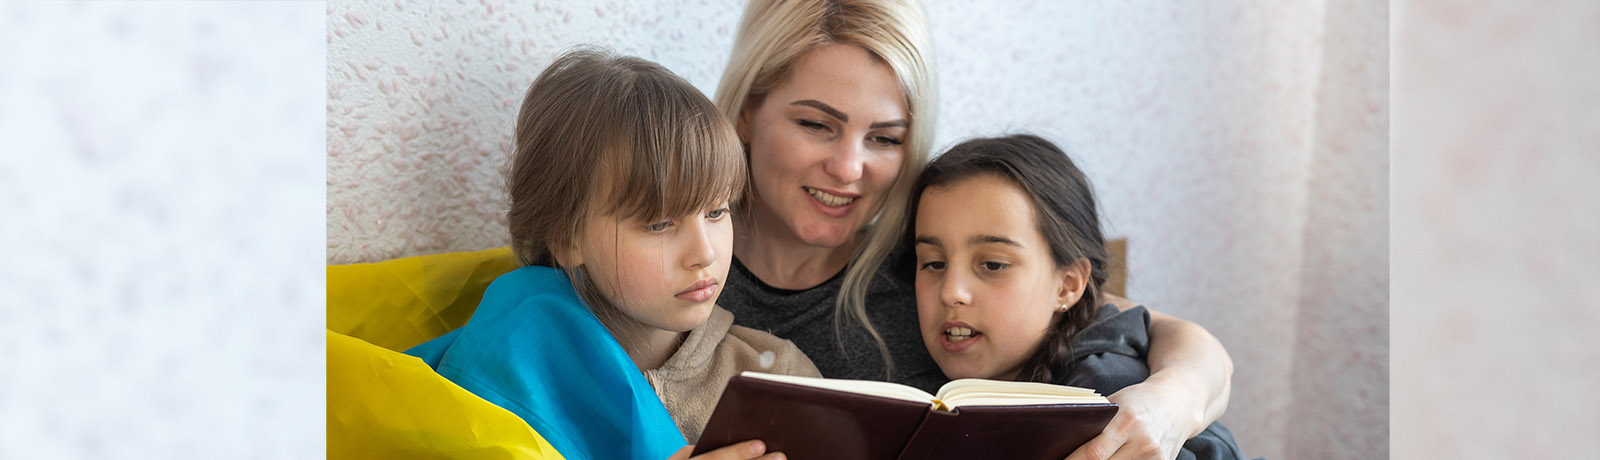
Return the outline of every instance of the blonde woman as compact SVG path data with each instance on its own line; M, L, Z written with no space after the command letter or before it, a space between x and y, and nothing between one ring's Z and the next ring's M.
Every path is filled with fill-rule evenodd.
M936 109L936 87L926 18L919 2L883 0L752 0L747 6L714 102L734 122L748 159L750 180L736 215L734 258L721 304L735 313L736 323L791 340L807 354L825 377L890 380L932 390L946 380L921 343L908 253L902 239L911 184L928 158ZM1123 408L1105 431L1068 458L1173 458L1181 444L1216 420L1227 407L1232 364L1221 344L1202 327L1152 311L1149 379L1109 396ZM1120 308L1133 306L1123 299L1114 299Z

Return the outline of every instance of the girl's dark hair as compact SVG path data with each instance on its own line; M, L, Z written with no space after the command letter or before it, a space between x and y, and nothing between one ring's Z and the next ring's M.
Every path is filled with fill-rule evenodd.
M932 161L921 174L910 198L910 222L914 223L922 193L929 188L945 186L980 175L996 175L1017 184L1031 199L1041 234L1049 245L1052 258L1058 267L1068 266L1081 258L1089 260L1091 271L1084 295L1055 321L1039 347L1022 365L1018 380L1050 383L1068 369L1072 336L1093 322L1097 306L1101 304L1101 288L1107 278L1108 255L1100 226L1093 192L1085 176L1061 149L1052 143L1034 135L1019 134L1004 137L972 139L958 144Z

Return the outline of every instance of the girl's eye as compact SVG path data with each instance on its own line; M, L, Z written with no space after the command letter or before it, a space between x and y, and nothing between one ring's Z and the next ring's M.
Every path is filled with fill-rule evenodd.
M881 146L889 147L901 145L903 144L903 140L890 136L877 136L872 138L872 141Z
M644 226L645 230L652 233L659 233L671 228L672 224L671 220L666 220Z
M924 270L935 270L933 271L942 270L945 268L945 263L941 261L931 261L923 263L919 266L919 269Z
M1008 264L997 262L989 261L991 262L983 262L981 265L983 268L989 271L998 271L1002 270L1008 266Z
M815 131L819 131L826 130L827 126L821 123L809 120L805 120L797 120L797 124L802 127L809 130Z
M713 221L720 221L732 212L728 208L724 207L724 208L717 209L709 212L706 215L707 218Z

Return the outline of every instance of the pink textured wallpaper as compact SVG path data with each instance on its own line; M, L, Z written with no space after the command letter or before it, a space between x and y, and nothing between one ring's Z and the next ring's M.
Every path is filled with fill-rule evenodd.
M936 149L973 136L1029 130L1060 142L1095 181L1109 233L1130 239L1130 296L1152 308L1198 322L1223 340L1236 364L1232 400L1225 418L1248 455L1272 458L1380 458L1388 455L1388 7L1380 1L1332 0L1283 4L1222 1L1189 6L1155 2L932 2L928 6L942 94ZM730 0L668 2L649 6L603 1L470 2L333 1L328 5L328 263L350 263L440 252L480 249L506 244L499 173L507 156L512 122L521 94L545 63L566 46L591 42L656 60L710 94L725 63L742 2Z
M1394 44L1394 132L1394 166L1406 173L1394 182L1394 360L1393 395L1396 458L1548 459L1600 459L1600 312L1600 117L1600 1L1545 2L1535 6L1512 2L1473 4L1405 1L1396 4Z
M486 248L506 245L501 172L509 153L514 117L524 91L547 62L566 47L586 43L603 44L662 63L707 92L712 91L727 53L741 4L728 1L686 4L681 8L657 8L641 2L601 1L329 1L328 6L328 147L328 263L351 263L443 252Z
M1347 38L1325 42L1316 99L1316 116L1303 243L1304 248L1291 375L1291 403L1287 425L1289 458L1380 458L1388 451L1389 311L1388 223L1389 167L1387 7L1373 2L1329 1L1325 15L1325 34Z

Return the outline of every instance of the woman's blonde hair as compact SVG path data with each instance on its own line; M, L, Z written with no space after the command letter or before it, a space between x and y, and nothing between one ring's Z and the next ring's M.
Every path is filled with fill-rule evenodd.
M574 246L589 214L652 221L702 212L726 200L737 199L745 183L747 171L735 129L697 89L660 65L636 57L620 56L599 48L581 47L558 56L530 86L523 101L515 128L515 151L507 178L509 205L508 219L512 250L521 264L559 266L553 252ZM562 267L591 309L611 307L588 280L583 267Z
M922 3L912 0L751 0L743 15L730 58L715 95L715 104L729 120L738 120L742 111L759 106L773 89L787 80L797 60L808 52L830 44L858 45L889 66L895 75L906 98L909 125L904 145L906 153L901 169L863 243L859 245L847 269L836 303L836 337L846 315L860 322L876 342L887 369L892 371L892 362L886 344L866 315L865 299L872 278L899 241L906 222L906 201L917 174L926 162L932 141L937 99L931 42ZM744 207L756 206L754 187L746 187L743 199ZM747 217L753 213L739 212Z

